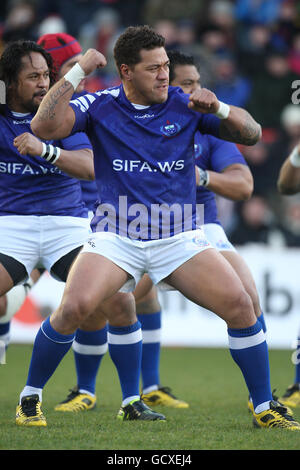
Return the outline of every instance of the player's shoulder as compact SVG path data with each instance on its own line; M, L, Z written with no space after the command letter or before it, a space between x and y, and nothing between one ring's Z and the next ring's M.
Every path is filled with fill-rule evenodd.
M83 109L87 109L92 107L101 101L101 105L105 101L109 101L117 98L120 94L120 86L115 86L107 89L99 90L94 92L84 91L78 94L78 92L72 96L71 104L78 106Z
M168 93L168 97L169 101L180 102L187 104L189 100L189 95L183 92L183 90L179 87L169 86Z

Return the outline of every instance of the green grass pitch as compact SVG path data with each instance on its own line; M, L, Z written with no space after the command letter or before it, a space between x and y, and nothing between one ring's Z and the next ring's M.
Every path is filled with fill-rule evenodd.
M54 406L65 398L68 390L75 385L75 371L72 350L68 353L44 389L42 408L48 423L47 428L24 428L14 425L15 409L19 394L25 383L32 350L32 345L11 345L7 351L6 364L0 365L0 450L168 450L300 450L300 434L296 432L256 429L252 425L251 417L247 409L247 391L241 374L227 349L178 348L163 348L161 354L161 385L170 386L174 394L190 403L190 409L177 410L159 407L159 411L164 412L167 422L120 422L115 418L121 402L121 393L116 371L108 353L103 360L97 381L97 391L98 403L95 410L73 414L54 412ZM270 350L270 358L272 387L277 389L275 394L280 395L293 380L294 367L291 361L291 351ZM300 420L300 409L295 411L296 418Z

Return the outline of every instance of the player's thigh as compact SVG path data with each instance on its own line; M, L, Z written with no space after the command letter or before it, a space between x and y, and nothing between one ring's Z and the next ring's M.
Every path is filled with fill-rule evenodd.
M222 255L226 258L238 275L241 280L244 287L248 294L250 295L256 314L260 315L261 311L259 303L259 299L257 290L255 282L251 272L247 264L240 254L236 252L232 251L221 251Z
M0 263L0 296L4 295L7 292L14 286L14 283L12 278L4 266Z
M111 297L125 284L129 276L124 270L108 259L101 255L85 252L81 252L76 259L70 270L65 289L64 295L78 300L83 299L84 304L89 306L90 313L94 312L102 302Z
M149 276L145 274L140 281L137 286L133 293L135 300L136 306L136 310L138 314L143 314L152 313L156 312L160 310L160 305L157 293L157 290Z
M215 313L226 321L236 321L240 328L256 321L250 297L246 292L238 276L232 267L222 255L214 249L208 249L196 255L176 269L171 275L166 278L166 282L180 291L185 296L192 301Z
M153 287L153 283L148 274L144 274L142 278L138 283L134 291L133 292L136 302L140 301L143 298L151 292Z
M61 332L71 331L83 324L87 318L99 308L101 303L116 293L128 279L128 274L122 269L106 258L100 255L91 253L80 253L76 259L70 271L66 284L61 303L59 307L54 313L51 318L51 322L54 328Z

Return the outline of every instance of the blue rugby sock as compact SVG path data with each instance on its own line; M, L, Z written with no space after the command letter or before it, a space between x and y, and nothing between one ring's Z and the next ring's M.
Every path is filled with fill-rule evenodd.
M264 333L266 333L267 329L265 321L263 312L260 313L262 314L258 317L257 318L261 324L262 328Z
M300 334L298 333L297 343L297 347L295 353L294 351L293 356L294 360L293 361L295 365L295 374L294 383L296 384L300 384L300 360L299 362L300 355Z
M102 359L108 348L107 341L107 325L103 329L92 331L86 331L79 329L76 331L76 335L72 347L74 352L77 377L77 383L78 389L82 392L88 392L93 395L95 394L96 381L97 375Z
M135 324L124 327L114 327L110 325L108 327L108 345L111 358L117 369L121 387L123 400L121 404L125 405L133 399L140 397L139 388L140 373L141 369L142 345L142 334L139 321L138 320Z
M52 327L50 323L50 318L48 317L42 324L35 338L29 371L26 385L34 388L43 389L43 388L54 372L63 358L70 348L74 339L75 334L65 335L56 332Z
M143 347L141 371L143 387L143 393L149 393L149 392L157 389L160 383L160 361L161 339L161 311L160 311L149 314L139 314L138 318L142 326Z
M264 334L262 330L261 324L258 320L255 325L244 329L234 329L228 328L229 344L230 352L234 360L240 368L242 372L251 397L253 402L254 410L260 412L269 408L269 401L272 400L272 395L270 383L270 375L268 350Z

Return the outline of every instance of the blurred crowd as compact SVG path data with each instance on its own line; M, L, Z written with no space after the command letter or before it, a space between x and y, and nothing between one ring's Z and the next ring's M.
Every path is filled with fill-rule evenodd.
M300 196L280 196L276 184L281 165L295 145L300 142L300 42L300 3L296 0L70 0L0 0L0 46L1 50L10 41L24 38L35 40L44 33L66 32L76 37L86 51L90 46L99 49L108 59L108 66L88 79L86 86L89 92L119 84L119 79L113 61L113 47L117 36L129 25L149 24L165 37L167 50L178 49L194 56L200 70L202 86L210 89L224 102L246 108L263 127L263 139L253 147L240 148L253 173L255 183L253 197L248 201L237 203L218 198L221 220L232 242L237 245L260 243L268 245L300 247Z

